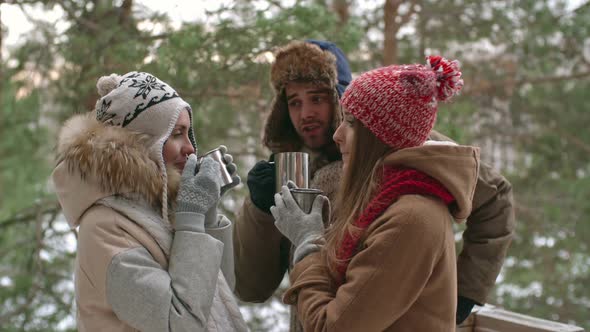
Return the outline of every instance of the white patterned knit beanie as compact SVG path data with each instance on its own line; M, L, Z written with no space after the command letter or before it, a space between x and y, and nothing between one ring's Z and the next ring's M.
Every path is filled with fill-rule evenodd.
M97 89L100 96L95 107L97 120L107 125L117 126L152 136L150 149L153 156L159 156L158 165L164 180L162 213L164 218L167 219L167 175L162 152L164 144L173 130L181 111L187 110L191 119L191 125L189 129L189 138L193 146L197 150L192 123L192 111L189 104L183 100L171 86L148 73L142 72L131 72L121 76L116 74L101 77L97 83Z
M428 56L426 65L396 65L380 68L364 73L352 81L342 97L341 104L357 119L383 142L396 149L419 146L425 142L434 126L436 118L438 101L447 101L461 90L463 83L458 61L450 61L439 56Z

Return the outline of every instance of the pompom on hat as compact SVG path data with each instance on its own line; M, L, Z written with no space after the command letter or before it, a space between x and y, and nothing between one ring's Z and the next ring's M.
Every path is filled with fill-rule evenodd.
M341 105L357 119L383 142L396 149L400 149L422 145L427 139L435 124L437 112L438 101L447 102L463 88L462 74L460 70L458 61L450 61L440 56L428 56L426 65L396 65L380 68L364 73L352 81L342 97Z

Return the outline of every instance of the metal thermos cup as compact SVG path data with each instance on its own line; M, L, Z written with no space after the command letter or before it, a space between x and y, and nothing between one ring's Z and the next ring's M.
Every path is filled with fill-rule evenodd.
M282 185L287 185L289 180L295 183L296 186L300 188L309 188L309 154L302 152L284 152L275 154L274 158L275 168L275 180L276 185L275 192L280 193Z
M205 157L209 156L213 159L218 163L219 163L222 177L222 186L232 183L232 178L230 174L227 169L227 165L223 159L223 156L219 148L212 150L198 157L198 161L199 165Z
M293 197L301 209L306 213L310 213L315 199L318 195L322 195L323 193L322 191L317 189L299 188L291 188L290 191Z

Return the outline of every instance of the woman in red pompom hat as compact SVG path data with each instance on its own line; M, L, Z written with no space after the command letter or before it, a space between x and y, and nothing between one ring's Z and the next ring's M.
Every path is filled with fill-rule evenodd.
M447 60L439 56L429 56L426 65L399 65L380 68L364 73L350 83L341 100L343 121L334 134L334 139L342 153L344 174L334 211L336 221L323 233L320 208L307 215L300 211L287 189L275 197L277 205L271 209L278 229L296 245L296 264L290 275L292 285L283 297L286 303L296 305L306 331L454 331L457 289L455 244L452 223L463 220L470 214L474 189L478 178L479 150L473 147L426 141L435 123L438 102L444 102L460 91L463 85L458 62ZM326 199L319 196L316 208Z

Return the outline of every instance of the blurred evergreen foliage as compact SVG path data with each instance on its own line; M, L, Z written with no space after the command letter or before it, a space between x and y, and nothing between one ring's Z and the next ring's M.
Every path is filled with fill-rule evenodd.
M260 131L272 97L269 82L269 56L276 47L295 39L326 39L336 42L346 53L356 74L387 62L384 43L384 4L376 2L341 0L260 1L234 0L209 13L206 21L175 23L164 13L156 12L137 1L16 0L0 1L1 9L18 5L25 11L61 10L66 29L29 14L35 29L22 37L17 45L8 45L0 66L0 330L5 331L75 330L72 274L76 233L66 226L48 180L53 166L56 135L60 124L72 114L92 110L97 97L95 83L99 76L136 70L148 71L170 83L192 105L200 153L224 143L237 160L243 180L255 161L269 156L260 143ZM590 87L590 3L584 0L573 7L563 0L478 1L474 0L417 0L399 2L394 25L396 62L424 62L424 56L436 53L461 60L465 82L463 94L452 103L440 106L437 129L459 142L482 146L482 159L496 166L513 184L516 203L517 233L490 303L525 314L575 324L590 329L590 260L589 187L590 105L586 94ZM278 295L266 304L243 306L253 331L280 330L289 318ZM232 218L247 192L244 184L224 198L223 211ZM2 25L2 37L12 27Z

